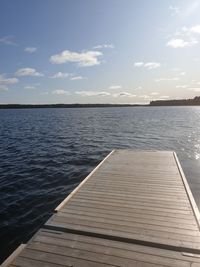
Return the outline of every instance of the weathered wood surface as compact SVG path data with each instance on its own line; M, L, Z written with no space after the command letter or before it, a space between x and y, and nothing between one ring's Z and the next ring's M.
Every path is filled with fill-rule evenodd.
M111 154L107 159L73 196L61 205L57 213L47 222L47 226L64 228L73 231L78 231L98 236L101 235L110 239L126 240L148 245L150 243L157 247L187 251L195 249L200 251L200 235L198 222L186 190L182 175L179 170L176 159L173 152L118 150Z
M27 246L15 260L13 261L11 266L32 267L54 267L62 266L85 267L122 266L131 267L135 266L140 267L155 267L159 266L180 267L189 267L193 263L192 267L200 266L200 258L194 257L184 256L181 252L177 252L145 246L110 240L100 238L61 232L41 229Z
M199 213L192 195L175 153L163 151L148 151L119 150L111 152L101 163L56 209L57 213L52 216L44 226L34 237L20 254L9 266L29 267L52 266L82 266L140 266L144 267L163 266L200 266L200 246Z

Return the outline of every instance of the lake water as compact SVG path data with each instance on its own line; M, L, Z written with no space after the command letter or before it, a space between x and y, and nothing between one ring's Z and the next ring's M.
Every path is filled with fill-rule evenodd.
M0 110L0 212L1 216L0 223L0 256L2 261L19 244L28 240L39 227L49 218L53 210L110 151L117 148L172 150L176 151L188 180L198 206L200 207L200 107L135 107L133 108L92 108L70 109L36 109Z

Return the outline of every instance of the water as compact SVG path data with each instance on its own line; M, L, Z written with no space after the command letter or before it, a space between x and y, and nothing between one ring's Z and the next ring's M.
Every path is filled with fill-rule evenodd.
M5 110L0 110L0 212L1 216L0 223L0 261L7 257L17 245L28 240L33 234L51 215L53 210L112 149L119 148L175 150L177 153L197 203L200 208L200 107L138 107L134 108L115 108L51 109Z

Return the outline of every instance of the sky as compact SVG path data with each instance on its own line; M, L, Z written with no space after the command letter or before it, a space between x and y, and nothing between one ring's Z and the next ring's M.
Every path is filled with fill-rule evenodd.
M58 103L147 103L156 99L174 99L191 98L200 95L200 78L199 74L200 64L200 0L167 0L163 1L153 0L48 0L0 0L0 103L43 104Z

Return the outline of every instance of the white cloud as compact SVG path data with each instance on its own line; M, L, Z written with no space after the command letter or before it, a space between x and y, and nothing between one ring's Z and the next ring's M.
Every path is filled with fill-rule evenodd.
M1 84L5 85L9 85L18 83L18 79L16 78L7 78L6 79L5 74L1 74L0 77L0 84L3 85Z
M94 45L93 49L98 49L109 48L114 49L114 45L112 44L103 44L95 46Z
M151 99L151 96L147 95L141 95L138 97L146 99Z
M55 90L51 92L53 93L51 94L58 95L69 95L69 92L64 90Z
M181 71L180 76L185 76L186 72L182 72Z
M161 78L155 79L155 82L168 81L176 81L181 79L178 77L174 77L172 78Z
M71 76L73 75L71 73L67 73L60 72L56 73L49 77L52 78L69 78L67 77Z
M170 97L166 95L162 95L164 96L160 96L159 99L161 100L164 99L162 100L167 99Z
M25 86L24 89L28 90L32 90L36 88L35 86Z
M10 36L5 36L1 38L0 39L0 43L7 45L18 45L12 40L13 38L13 36L9 35Z
M157 92L152 92L151 95L159 95L159 93Z
M200 25L196 25L192 27L191 26L190 31L191 33L195 33L200 34Z
M148 62L144 64L144 68L145 67L150 70L153 69L159 68L161 65L160 63L156 62Z
M142 62L135 62L134 65L136 67L140 67L144 65L144 63Z
M182 88L183 89L188 87L188 85L176 85L176 88Z
M123 87L120 85L111 85L111 87L110 85L108 89L121 89Z
M170 5L169 8L170 12L172 16L177 16L177 15L181 17L182 19L186 18L190 16L195 12L198 10L199 4L200 4L198 0L196 1L188 1L189 4L183 8L177 7L179 6L174 6Z
M175 72L180 72L182 70L180 68L177 67L170 69Z
M190 27L185 27L187 26L182 27L179 31L175 32L172 36L175 38L170 39L167 43L166 45L169 47L175 48L179 48L190 47L195 45L199 43L200 29L200 24Z
M26 68L22 68L16 71L15 75L20 77L25 76L39 76L37 77L41 76L45 76L43 74L38 72L33 68L28 68L28 67Z
M133 94L128 92L120 92L112 95L115 97L135 97L137 96Z
M171 6L170 4L169 9L170 11L172 16L174 16L180 14L180 8L179 7Z
M11 77L13 78L6 78L5 74L1 74L0 77L0 90L3 91L8 91L8 86L11 85L18 83L19 80L16 78Z
M72 52L68 50L65 50L60 53L52 56L50 58L50 62L54 64L62 64L67 62L71 62L76 63L80 67L87 67L97 65L101 64L98 58L103 55L102 52L97 51L93 51L79 52L81 53L76 52Z
M109 96L110 94L110 93L103 91L76 91L75 93L82 96Z
M189 90L196 92L200 92L200 88L198 87L194 87L196 88L190 88L187 90Z
M79 76L74 76L69 79L73 81L87 79L85 77Z
M185 41L182 39L172 39L167 42L167 46L174 48L183 48L190 45L190 43L186 41Z
M28 53L32 53L36 52L37 48L35 47L27 47L23 50Z
M162 65L160 63L156 62L145 62L147 63L143 62L135 62L134 65L136 67L143 67L148 69L149 70L155 69L160 67Z

